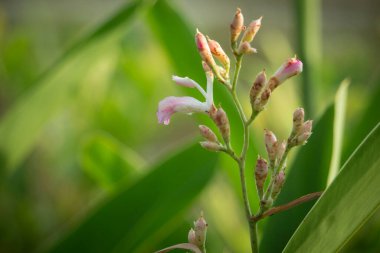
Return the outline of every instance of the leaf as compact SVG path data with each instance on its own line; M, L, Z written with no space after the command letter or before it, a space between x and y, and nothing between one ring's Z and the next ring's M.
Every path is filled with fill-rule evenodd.
M126 184L126 181L130 181L138 175L145 163L141 157L131 149L128 148L111 136L105 133L93 133L85 138L82 144L81 153L81 161L82 169L101 186L108 190L112 190L121 183Z
M350 132L350 138L345 141L344 151L342 157L342 161L346 161L355 149L362 141L368 133L372 129L377 125L380 120L380 115L378 111L380 107L380 80L377 80L376 85L376 89L370 91L371 95L367 105L358 116L360 122L356 126L352 127L351 125L349 126ZM361 101L361 103L365 103L365 101Z
M349 80L344 80L340 85L335 97L334 118L333 141L333 145L332 154L327 182L327 184L330 184L338 173L340 166L340 162L342 150L343 137L345 117L346 102L347 98L347 93L349 84Z
M339 174L307 216L288 243L284 251L289 252L338 252L353 235L371 216L380 206L380 190L379 186L380 178L380 157L379 153L380 141L380 124L378 124L360 145L347 161Z
M90 61L94 53L89 46L101 38L103 38L117 27L129 20L142 4L145 1L134 1L122 7L120 11L92 32L85 36L75 44L63 55L44 73L40 77L29 91L23 95L1 120L0 127L0 157L2 157L2 161L1 167L10 171L19 165L19 164L29 152L41 131L49 120L67 105L71 103L73 98L73 94L77 94L78 79L82 76L84 70L88 64L84 64L83 61ZM83 51L90 52L84 56L78 53ZM82 75L73 75L80 72Z
M64 252L89 252L93 253L100 252L154 252L154 241L170 232L166 226L183 221L179 215L203 189L213 175L217 156L204 151L196 144L179 153L155 168L138 182L130 187L119 191L111 197L76 228L49 251L53 253Z

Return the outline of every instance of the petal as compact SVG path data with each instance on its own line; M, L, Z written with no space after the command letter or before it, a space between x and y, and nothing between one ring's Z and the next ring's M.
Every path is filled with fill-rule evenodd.
M177 97L171 96L165 98L159 102L158 110L157 112L157 116L159 123L164 123L162 124L169 125L171 115L176 112L187 113L189 114L197 112L206 112L209 108L207 105L192 97Z
M176 84L187 87L192 88L194 88L196 86L196 82L191 79L187 77L179 77L174 75L173 74L172 79Z

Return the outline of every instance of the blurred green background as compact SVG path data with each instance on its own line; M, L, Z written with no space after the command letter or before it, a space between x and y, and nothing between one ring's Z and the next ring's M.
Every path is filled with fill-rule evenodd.
M262 28L252 44L260 53L245 58L238 90L246 111L250 108L248 90L257 73L265 68L270 75L287 58L296 54L305 62L303 75L289 81L275 92L266 111L259 116L253 128L248 168L252 168L258 153L264 155L263 128L270 128L282 139L290 132L292 112L297 107L305 107L307 118L323 119L316 131L320 139L311 139L304 152L304 164L296 152L290 155L289 170L296 163L303 171L292 186L285 186L280 202L285 202L307 193L324 189L333 154L332 137L337 111L333 104L340 83L345 79L350 83L344 111L345 121L339 132L344 139L336 166L340 167L370 130L379 122L380 90L380 25L379 4L376 0L356 1L273 1L162 1L93 1L1 0L0 8L0 252L150 252L172 244L186 241L189 228L202 209L209 224L208 247L210 252L247 252L249 248L248 230L245 223L236 166L228 157L211 154L194 144L198 140L197 123L212 125L206 116L175 115L169 126L158 125L155 113L159 100L170 95L193 95L200 98L197 92L174 86L170 75L188 76L205 85L205 79L193 39L195 28L215 39L228 51L229 25L237 6L242 9L246 22L264 15ZM269 219L288 220L286 215L297 218L290 224L282 224L286 231L277 230L277 237L266 236L274 224L266 221L260 224L260 235L264 235L263 252L278 252L284 247L291 234L311 207L311 203ZM343 252L380 252L380 215L378 211L344 248ZM215 84L216 102L222 104L230 117L233 134L233 146L239 149L242 139L238 116L222 86ZM248 170L251 202L256 204L252 171Z

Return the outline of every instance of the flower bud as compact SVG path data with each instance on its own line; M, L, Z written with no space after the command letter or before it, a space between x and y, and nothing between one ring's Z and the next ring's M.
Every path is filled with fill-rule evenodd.
M256 166L255 169L255 176L256 186L260 197L262 197L263 193L263 188L265 181L267 177L268 171L268 166L266 160L262 158L259 156L257 160Z
M276 158L277 146L276 148L277 139L273 132L269 131L270 130L265 129L265 136L264 140L268 156L271 165L274 165L275 163Z
M249 42L244 42L242 43L241 43L238 49L238 54L248 54L257 53L257 50L250 45Z
M216 68L216 64L212 56L206 37L197 29L197 31L195 37L197 48L201 57L203 61L207 63L211 69L215 69Z
M246 42L251 43L254 38L256 34L259 30L261 26L261 23L262 17L258 18L260 19L254 20L249 24L249 25L245 31L245 32L242 38L242 42Z
M197 242L195 232L193 228L191 228L188 234L188 242L194 245L197 245Z
M230 26L231 40L231 45L236 45L236 42L241 32L244 28L244 19L242 14L240 8L237 8L235 15L232 22ZM233 47L234 49L234 46Z
M195 236L197 244L196 244L200 249L204 248L204 246L206 239L207 227L208 225L206 221L203 217L203 215L202 213L199 219L198 217L198 220L194 222L194 228Z
M219 143L218 142L218 141L217 137L211 129L204 125L199 125L200 132L203 137L207 140L211 142Z
M276 199L282 188L285 181L285 175L284 171L280 171L275 177L272 193L271 195L272 199Z
M271 95L271 90L269 89L265 89L262 93L260 97L261 98L257 98L254 104L254 108L253 109L258 112L262 111L267 103L268 103L269 99Z
M224 67L226 72L228 73L230 68L230 60L229 58L220 45L217 41L210 39L207 36L208 44L212 54L221 62Z
M228 118L225 112L222 108L218 108L216 112L213 116L213 119L217 126L223 138L225 143L228 144L230 141L230 126Z
M276 145L276 158L278 163L279 163L283 156L285 152L286 148L286 144L287 142L285 141L280 142L282 143L277 142Z
M303 64L300 60L295 57L294 58L288 59L275 73L270 79L268 85L271 90L272 91L287 79L302 72Z
M312 132L312 120L307 120L309 121L304 122L300 131L299 135L297 135L297 145L301 145L305 144L310 136L311 136Z
M304 122L304 109L302 108L298 108L294 111L293 116L293 124L292 135L296 135L299 134L302 128L302 126Z
M207 141L203 141L199 143L201 144L200 145L205 149L209 151L217 152L222 150L222 146L219 146L221 145L215 142Z
M263 70L257 75L255 80L250 90L250 101L252 106L253 106L256 99L260 93L264 86L266 82L266 77L265 70Z

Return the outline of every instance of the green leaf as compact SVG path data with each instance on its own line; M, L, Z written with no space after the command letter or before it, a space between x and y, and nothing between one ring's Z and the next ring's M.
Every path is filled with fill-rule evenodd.
M306 217L289 242L285 249L285 252L338 252L344 245L354 234L371 216L380 206L380 190L379 186L380 178L380 157L379 153L380 141L380 125L379 123L356 150L345 164L339 174Z
M101 186L108 190L112 190L121 183L125 184L133 179L138 175L145 163L141 157L135 152L132 149L128 148L111 136L105 133L95 133L86 137L82 144L81 153L81 165L83 170Z
M172 226L182 221L181 213L202 190L207 184L213 175L217 156L203 150L196 144L186 149L155 168L147 175L134 185L115 194L111 197L59 243L49 251L53 253L64 252L89 252L93 253L100 252L151 252L155 250L155 242L169 233ZM186 230L184 235L186 239Z
M333 134L333 145L332 154L327 182L329 185L334 179L339 171L341 158L343 138L345 115L346 104L349 81L345 79L340 85L335 97L334 125Z
M350 133L350 137L345 143L344 150L342 157L342 161L345 162L349 157L355 149L362 141L365 138L369 131L375 127L380 120L380 115L378 111L380 107L380 80L377 80L375 87L375 89L369 91L370 94L367 95L371 97L369 98L365 107L358 116L359 122L356 126L349 126ZM361 103L366 103L366 101L361 101Z
M94 31L85 36L75 44L46 71L40 77L29 91L23 95L1 120L0 127L0 156L2 161L1 168L6 168L8 171L15 168L24 158L29 152L41 131L49 120L61 110L71 103L74 96L72 95L78 93L78 82L85 72L93 57L103 50L95 50L88 45L93 46L95 41L99 41L116 28L132 18L133 14L137 11L144 1L134 1L122 7L118 13L102 24ZM82 52L86 52L85 56Z

